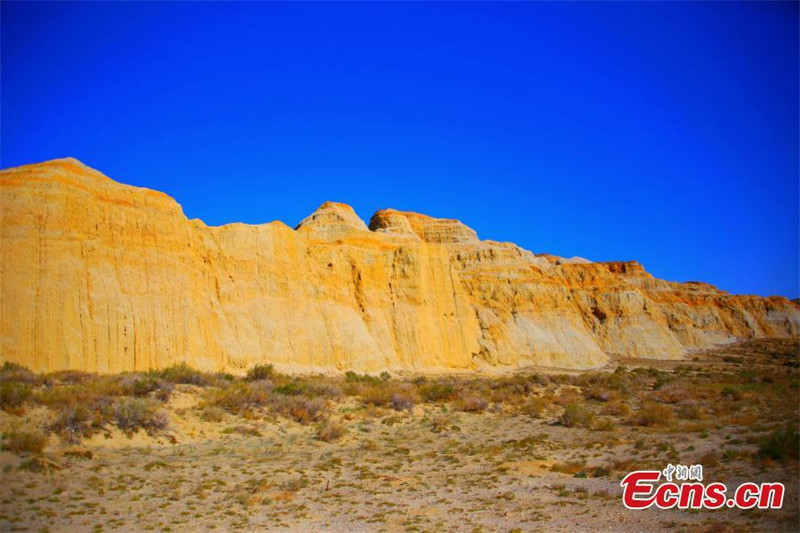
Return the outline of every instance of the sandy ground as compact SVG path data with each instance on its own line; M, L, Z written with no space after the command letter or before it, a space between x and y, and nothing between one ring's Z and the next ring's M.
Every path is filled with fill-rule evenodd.
M24 466L27 456L0 451L0 531L527 531L798 531L798 463L752 461L756 446L748 443L749 425L715 425L713 419L701 430L686 432L670 426L656 429L622 425L606 430L562 427L555 410L540 418L504 412L467 413L448 410L447 406L421 404L408 411L366 408L350 397L333 406L333 417L347 428L346 436L331 444L314 439L315 428L271 416L252 419L227 414L220 422L204 422L198 409L204 392L196 386L179 385L166 407L170 421L169 431L151 437L141 431L129 437L114 427L77 445L62 444L52 435L36 473ZM788 487L783 510L628 510L621 504L619 481L628 470L650 467L663 468L668 463L696 464L711 453L717 457L705 466L705 482L722 481L733 486L745 481L781 481ZM19 415L0 414L4 429L17 424L42 424L49 415L41 406ZM553 465L584 461L589 474L555 472ZM718 354L711 353L684 364L717 365ZM593 466L608 468L608 473L592 471ZM658 363L665 368L678 363Z

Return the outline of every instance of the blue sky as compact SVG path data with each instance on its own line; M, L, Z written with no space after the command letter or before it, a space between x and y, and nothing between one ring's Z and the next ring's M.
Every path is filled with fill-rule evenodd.
M165 191L182 203L185 213L213 225L236 221L259 223L279 219L293 226L327 199L350 203L365 221L377 209L390 207L463 220L483 238L514 242L530 250L600 260L640 260L653 275L676 281L703 280L735 293L798 295L799 249L798 2L436 3L327 3L3 2L0 8L0 164L3 168L70 155L120 181Z

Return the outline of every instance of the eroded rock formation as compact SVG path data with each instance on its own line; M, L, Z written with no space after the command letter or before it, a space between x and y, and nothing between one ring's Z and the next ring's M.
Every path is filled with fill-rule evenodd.
M38 371L69 369L103 372L141 370L186 362L201 369L239 371L267 361L283 371L396 370L431 371L514 368L531 365L585 368L603 365L612 353L653 358L678 358L688 349L741 338L797 335L800 323L796 305L781 297L734 296L702 283L673 283L653 278L637 263L593 263L583 259L536 255L512 244L480 240L474 231L458 221L387 209L376 212L368 227L348 205L327 202L293 229L280 222L258 225L230 224L214 228L185 217L178 203L163 193L120 184L70 158L0 171L1 216L0 361L18 362Z

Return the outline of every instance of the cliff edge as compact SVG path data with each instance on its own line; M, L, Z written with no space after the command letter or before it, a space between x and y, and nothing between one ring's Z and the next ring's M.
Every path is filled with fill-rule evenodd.
M163 193L120 184L71 158L0 170L0 362L12 361L38 371L73 369L96 372L143 370L185 362L204 370L240 371L258 363L272 363L280 370L290 372L407 370L411 371L498 370L533 365L573 368L598 367L613 353L649 358L679 358L687 350L742 338L798 335L800 310L784 297L734 296L703 283L674 283L653 278L636 262L601 263L534 254L512 244L480 240L474 231L459 221L388 209L375 212L367 226L348 205L327 202L293 229L280 222L258 225L232 224L213 228L186 218L176 201Z

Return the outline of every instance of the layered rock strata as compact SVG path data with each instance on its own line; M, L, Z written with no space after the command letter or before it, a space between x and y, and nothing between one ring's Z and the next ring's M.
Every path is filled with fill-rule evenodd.
M601 263L534 254L512 244L480 240L474 231L458 221L387 209L374 214L368 227L348 205L327 202L293 229L280 222L259 225L235 224L213 227L186 218L177 202L161 192L120 184L70 158L0 171L0 362L18 362L38 371L73 369L103 373L157 368L184 362L205 370L241 371L257 363L271 363L286 372L377 371L386 370L426 372L511 369L529 365L575 368L601 367L612 353L649 358L678 358L688 350L742 338L798 335L800 314L796 305L781 297L734 296L703 283L673 283L654 278L635 262Z

